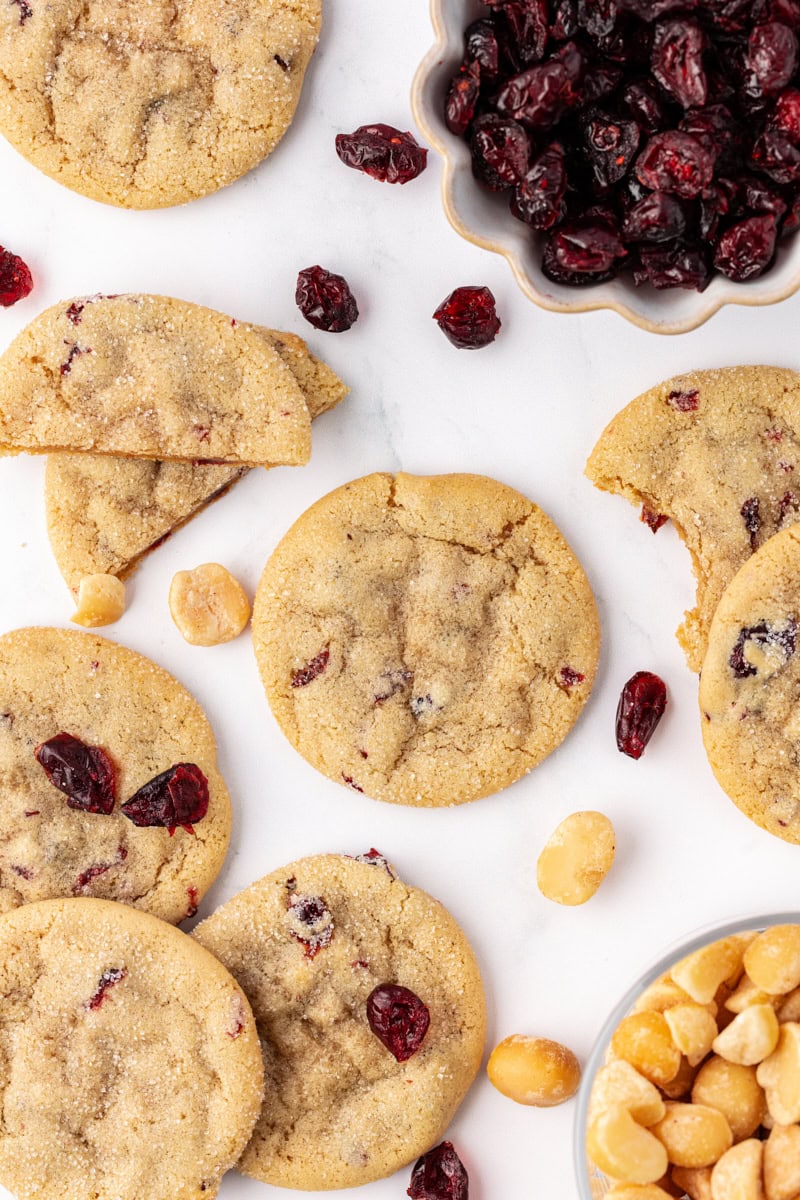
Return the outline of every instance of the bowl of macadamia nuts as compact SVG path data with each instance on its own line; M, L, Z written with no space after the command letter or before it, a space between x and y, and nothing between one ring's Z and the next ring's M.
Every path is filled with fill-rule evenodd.
M800 912L741 920L694 937L663 958L624 996L606 1023L584 1071L577 1109L575 1147L580 1200L793 1200L800 1195Z

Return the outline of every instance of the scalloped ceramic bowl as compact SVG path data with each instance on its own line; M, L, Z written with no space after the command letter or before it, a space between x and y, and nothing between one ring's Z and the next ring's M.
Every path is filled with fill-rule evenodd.
M444 159L442 192L445 212L452 226L467 240L506 257L522 290L534 303L551 311L577 313L610 308L647 331L669 334L686 332L701 325L726 304L758 306L772 304L785 299L800 287L800 234L781 243L774 267L762 278L746 283L735 283L717 275L703 294L676 289L661 293L649 287L638 288L626 278L580 288L570 288L550 282L539 267L536 236L509 214L507 200L480 187L472 176L469 150L465 142L451 134L444 123L443 106L449 81L462 60L464 28L487 10L478 0L431 0L431 15L437 41L419 67L412 88L412 109L419 128Z

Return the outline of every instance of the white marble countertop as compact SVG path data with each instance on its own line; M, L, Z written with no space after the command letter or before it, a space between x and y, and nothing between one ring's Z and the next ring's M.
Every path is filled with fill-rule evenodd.
M45 305L80 293L142 291L170 294L305 336L353 387L346 404L314 425L314 458L306 469L256 472L152 555L129 584L129 611L107 634L156 659L195 692L214 724L236 815L231 853L201 916L259 876L298 856L330 849L353 852L379 846L407 880L437 895L466 928L486 975L490 1045L516 1031L563 1040L585 1059L607 1013L622 992L664 948L700 926L748 913L798 907L800 849L775 841L741 816L716 785L701 748L695 684L672 633L694 597L689 558L669 525L654 538L624 501L596 492L582 474L586 455L613 412L646 387L684 369L753 361L800 367L796 343L800 296L773 308L724 310L696 333L665 339L638 331L614 314L546 315L523 298L503 261L462 241L445 222L439 198L440 165L434 153L422 178L402 188L380 185L338 163L333 135L374 120L410 127L409 90L414 70L432 40L425 0L377 7L366 0L328 0L325 29L295 123L274 157L226 191L184 208L141 214L107 208L63 190L0 143L0 241L29 261L37 282L32 297L0 315L0 348ZM603 628L602 666L593 696L574 733L537 771L498 796L448 811L407 810L368 800L317 775L281 736L261 693L248 636L210 651L187 646L169 619L166 594L174 571L214 559L224 563L253 591L265 560L291 521L324 492L369 470L397 468L420 473L472 471L493 475L530 495L554 518L583 562L598 598ZM570 1199L576 1195L572 1164L572 1103L550 1111L521 1108L495 1092L482 1072L449 1132L470 1169L472 1200ZM44 523L43 460L22 457L0 461L0 632L28 623L67 624L72 604L49 550ZM544 900L535 885L535 858L561 818L581 808L600 808L615 821L618 861L597 897L582 909L563 909ZM637 669L662 673L671 692L668 713L640 763L621 757L614 743L614 716L620 685ZM480 352L457 352L429 317L443 296L460 284L488 284L495 293L504 328L494 345ZM316 262L348 276L362 315L347 335L316 334L302 319L293 300L297 270ZM259 1200L264 1187L230 1174L222 1184L222 1200ZM363 1188L364 1200L404 1197L409 1171Z

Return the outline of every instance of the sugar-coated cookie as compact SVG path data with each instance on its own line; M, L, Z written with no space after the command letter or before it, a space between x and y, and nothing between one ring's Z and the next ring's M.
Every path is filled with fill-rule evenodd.
M152 208L178 204L217 190L243 175L270 153L290 125L320 29L321 0L89 0L14 0L0 5L0 131L34 165L63 184L94 199L131 208Z
M248 468L83 454L49 454L44 480L48 533L57 564L70 588L75 592L83 576L101 573L127 578L147 553L233 486ZM259 330L286 362L302 390L312 419L339 404L348 390L330 368L310 353L302 340L290 334Z
M721 786L751 821L786 841L800 843L800 715L797 708L800 691L800 660L798 640L800 625L800 525L795 524L770 538L738 571L722 596L712 622L701 674L699 697L702 732L709 761Z
M192 939L153 917L107 901L68 899L36 903L0 917L0 1097L4 1117L0 1126L0 1182L20 1200L202 1200L216 1196L222 1174L234 1165L247 1142L262 1101L263 1073L255 1022L245 996L227 971Z
M438 1142L478 1070L484 1045L485 1013L481 978L467 939L448 912L427 894L403 883L383 857L374 850L355 859L340 855L323 855L301 860L265 877L228 902L195 930L193 935L227 967L243 988L255 1013L264 1055L266 1086L264 1107L240 1166L246 1174L277 1186L316 1190L360 1185L390 1174ZM401 1061L373 1031L368 1015L370 997L387 986L414 994L413 1029L397 1051L408 1057ZM429 1024L424 1028L419 1001L427 1011Z
M175 923L193 914L224 861L231 829L231 803L216 764L216 745L210 725L197 702L172 676L145 657L93 634L33 626L0 638L0 912L29 902L58 897L91 896L121 901ZM208 812L189 829L136 825L120 807L151 781L181 763L197 767L208 784ZM113 786L112 803L107 793L88 810L70 806L68 795L52 782L36 749L64 732L110 758ZM60 751L56 744L49 761L54 764Z
M688 547L697 580L697 600L677 634L692 670L699 670L705 653L710 622L724 589L741 565L769 536L800 517L800 375L790 370L763 365L694 372L668 380L635 399L610 422L588 459L587 475L599 488L620 494L643 508L642 519L655 530L669 517Z
M269 338L259 329L202 306L153 294L82 298L57 304L38 316L15 339L0 358L0 453L70 450L142 458L247 465L304 464L311 454L310 416L304 394L291 369Z
M499 791L539 764L568 734L590 694L597 663L600 635L594 598L581 566L551 520L526 497L494 480L474 475L424 476L373 474L341 487L316 503L289 530L266 565L257 593L253 619L254 647L270 705L287 738L311 764L337 782L378 799L412 805L433 806L457 804Z

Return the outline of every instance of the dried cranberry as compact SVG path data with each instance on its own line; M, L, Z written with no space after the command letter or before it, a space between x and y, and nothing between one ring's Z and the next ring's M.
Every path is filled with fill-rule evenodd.
M432 316L450 342L457 347L468 349L482 348L493 342L502 325L496 313L495 298L488 287L465 286L456 289L441 303Z
M567 186L567 178L563 149L559 143L554 143L545 149L515 188L511 204L511 210L514 216L537 229L548 229L562 218L565 212L564 198Z
M560 682L559 686L570 688L577 685L585 680L585 675L575 670L569 666L563 666L559 672Z
M579 30L577 11L577 0L558 0L555 7L554 17L550 29L550 35L553 40L562 41L572 39Z
M400 985L392 984L380 984L372 991L366 1002L367 1019L372 1031L398 1062L405 1062L419 1050L429 1027L430 1017L428 1008L414 992Z
M661 245L643 245L639 251L640 259L639 267L634 270L634 279L637 285L648 283L657 289L684 288L703 292L710 281L711 273L705 249L698 246L677 243Z
M800 91L796 88L788 88L777 97L770 123L774 128L787 134L794 143L800 143Z
M715 104L704 108L692 110L686 113L679 123L679 130L695 137L714 158L716 169L738 162L743 139L728 108L722 104Z
M578 0L578 19L579 23L593 39L599 40L611 35L615 29L619 13L619 7L616 0Z
M740 679L757 675L757 667L748 661L745 655L745 647L750 641L761 647L767 646L779 650L786 661L795 654L797 645L797 622L791 618L787 624L781 628L762 622L752 627L742 629L739 634L729 657L729 664L736 678Z
M662 679L653 673L643 671L635 673L625 685L620 696L616 717L616 733L617 747L621 752L634 759L639 759L642 755L664 713L667 701L666 687Z
M27 20L33 15L33 10L27 0L11 0L12 4L16 5L20 11L19 24L24 25Z
M325 671L329 661L330 653L329 648L325 647L302 668L292 671L291 678L291 688L305 687Z
M556 252L552 232L546 239L542 255L542 271L546 278L557 284L572 286L581 286L604 282L613 278L616 273L616 265L607 270L594 273L571 270L564 266Z
M794 75L798 64L798 40L793 30L778 22L770 22L756 26L750 33L745 63L749 73L747 84L748 93L755 96L774 96L788 84Z
M710 183L713 177L714 158L694 136L678 131L669 131L652 136L638 159L636 168L639 179L648 188L676 194L686 199L697 198Z
M647 81L634 81L625 88L622 98L623 106L626 112L639 126L642 131L649 134L663 130L668 118L665 107L654 86Z
M73 884L72 893L76 896L80 895L93 880L105 874L114 867L120 865L125 862L129 854L125 847L119 846L114 860L110 862L93 864L80 873Z
M334 918L323 897L300 894L290 891L288 902L289 932L292 938L304 945L306 958L312 959L331 942L334 932Z
M757 545L757 539L761 527L760 504L758 497L749 497L743 504L740 511L742 517L749 536L751 550L755 550Z
M650 509L647 505L643 505L640 515L640 520L649 527L654 534L658 532L669 519L665 514L657 513Z
M753 213L771 213L779 220L787 211L786 199L774 188L770 186L765 180L750 176L739 179L740 204L742 211Z
M722 235L717 244L714 260L715 266L726 276L737 282L741 282L760 276L770 265L774 257L777 235L777 223L774 214L766 213L750 217L732 226Z
M384 868L392 880L395 877L388 859L379 851L372 847L370 850L359 855L353 856L353 860L361 864Z
M126 978L128 973L126 968L109 968L101 976L96 990L85 1006L89 1011L95 1011L101 1007L108 992L115 986Z
M755 141L751 155L754 165L778 183L784 185L792 184L800 180L800 150L789 135L779 130L766 129Z
M530 145L527 133L522 125L512 119L499 117L495 114L487 114L474 121L470 141L473 172L482 183L494 191L502 191L515 186L524 176L528 168Z
M465 133L473 119L480 92L481 72L480 66L475 61L461 66L458 73L451 79L445 103L445 121L448 129L453 133L459 135Z
M651 63L654 77L685 109L702 106L707 102L708 84L703 63L703 55L707 45L707 38L699 25L683 18L660 22L655 29Z
M639 146L639 128L633 120L615 120L607 114L595 111L585 119L583 126L587 156L592 168L595 180L601 189L606 190L626 175Z
M298 307L306 319L316 328L330 332L341 332L350 329L358 318L359 312L355 298L346 280L341 276L330 272L317 265L300 271L298 276L295 299Z
M603 222L586 219L581 221L565 222L553 233L552 238L556 259L560 266L569 272L594 274L612 269L618 260L625 257L627 252L617 233Z
M491 20L481 19L472 23L465 32L465 62L474 62L479 66L481 78L491 81L497 77L500 67L500 48L495 26Z
M468 1174L453 1146L450 1142L443 1142L418 1159L413 1170L407 1194L413 1200L469 1200Z
M0 307L11 307L31 293L33 286L33 282L30 270L24 261L18 256L0 246Z
M193 826L205 817L209 804L208 782L200 768L191 763L178 763L146 783L127 801L121 806L122 813L138 827L168 827L171 836L178 826L193 833Z
M541 60L544 54L548 34L547 13L547 0L502 0L500 7L501 17L507 28L508 39L516 51L515 60L526 66Z
M565 110L575 105L580 97L578 87L585 65L583 56L574 43L569 42L554 57L509 79L499 93L497 99L497 108L502 114L510 116L533 129L542 129L552 127Z
M582 85L582 103L591 103L610 95L616 90L623 76L621 67L608 63L601 62L595 65L588 67L584 75Z
M682 236L687 226L687 219L684 207L678 199L664 192L656 191L648 194L629 209L624 218L622 226L622 235L625 240L635 242L645 241L650 242L672 241Z
M376 180L393 184L404 184L420 175L427 165L427 149L420 146L409 131L404 132L385 124L359 126L352 134L338 134L335 141L337 155L346 166L359 170Z
M114 768L111 759L100 747L89 745L72 735L63 732L34 748L34 754L52 784L66 794L68 807L87 813L109 815L114 809L116 794Z

